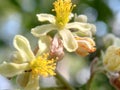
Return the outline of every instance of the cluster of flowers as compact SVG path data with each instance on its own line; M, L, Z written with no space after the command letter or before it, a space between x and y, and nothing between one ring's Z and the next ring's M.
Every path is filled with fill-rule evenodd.
M53 3L54 7L53 11L56 13L56 17L50 14L41 13L43 14L37 14L38 20L41 22L47 21L51 23L49 24L41 25L34 28L32 28L31 32L34 36L38 38L38 44L37 48L33 51L31 49L29 42L24 36L20 35L16 35L13 41L13 45L18 50L14 52L11 62L3 62L0 66L0 74L4 76L9 77L17 76L17 83L25 90L38 90L39 88L39 77L41 76L46 77L55 75L56 63L64 57L64 49L65 49L69 52L75 52L81 56L85 56L92 52L96 51L95 44L95 43L92 37L96 30L95 26L93 24L87 23L87 17L84 15L80 15L78 16L71 13L73 9L76 6L71 3L71 0L58 0ZM56 32L51 35L51 32L54 32L55 30ZM70 24L68 22L71 20Z
M117 37L112 34L109 34L105 37L104 42L106 42L107 46L107 49L105 53L103 53L103 64L105 69L107 73L105 74L107 75L109 79L111 84L117 89L115 90L120 90L120 38Z

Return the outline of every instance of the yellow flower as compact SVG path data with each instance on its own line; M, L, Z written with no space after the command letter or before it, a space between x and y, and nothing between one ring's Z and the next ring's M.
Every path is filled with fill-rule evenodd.
M50 23L51 24L47 24L39 26L38 26L32 29L31 32L34 36L39 37L45 35L54 30L55 30L58 32L55 34L62 38L63 45L67 51L71 52L76 51L76 50L78 47L77 41L75 40L74 35L75 34L77 33L78 34L82 33L83 34L91 36L92 32L96 30L94 25L92 24L91 24L84 22L75 22L77 21L69 23L68 22L72 19L73 15L72 13L71 13L74 7L74 5L72 5L71 0L58 0L53 3L54 7L54 9L52 9L56 12L56 16L50 15L52 14L47 14L43 13L41 14L37 14L38 20L42 22L45 21L49 21Z
M110 46L109 46L103 58L103 63L105 67L108 71L116 72L120 72L120 47L116 46L112 46L114 45Z
M17 77L17 81L20 86L24 88L24 90L38 90L39 88L39 76L48 77L46 76L51 76L55 75L55 72L56 64L54 59L49 60L49 58L48 60L49 54L43 53L47 51L48 47L47 45L51 44L50 43L49 37L45 36L40 38L42 39L39 40L39 47L40 49L36 55L35 56L31 49L29 42L26 38L20 35L16 35L14 39L14 46L17 50L16 56L15 60L11 60L13 61L8 63L6 62L5 62L2 64L0 64L0 74L7 77L11 77L17 75L18 75Z
M77 47L76 53L82 56L84 56L88 55L88 54L96 51L95 44L95 43L92 38L86 37L75 37L76 41L77 39L78 45L78 49Z

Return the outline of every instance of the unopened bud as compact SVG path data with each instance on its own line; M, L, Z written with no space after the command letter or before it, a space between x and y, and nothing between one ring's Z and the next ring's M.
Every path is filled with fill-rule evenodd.
M88 55L88 54L96 51L95 45L95 41L94 43L93 39L86 37L75 37L75 39L76 39L78 43L78 47L76 51L76 53L82 56L84 56Z
M87 16L83 15L79 15L78 17L75 13L75 17L74 21L77 22L85 22L86 24L87 20Z
M105 54L103 58L103 63L107 71L116 72L120 72L120 47L114 46L109 46L108 49L107 49Z
M63 59L64 55L63 46L62 42L59 38L55 37L54 37L52 41L52 42L50 50L50 57L53 58L57 58L55 59L59 60Z

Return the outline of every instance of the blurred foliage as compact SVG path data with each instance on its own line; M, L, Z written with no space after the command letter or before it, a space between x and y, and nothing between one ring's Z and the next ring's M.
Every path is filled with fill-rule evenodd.
M95 76L91 85L91 90L108 90L106 89L111 90L115 90L110 84L109 82L108 84L109 80L103 73L97 73Z

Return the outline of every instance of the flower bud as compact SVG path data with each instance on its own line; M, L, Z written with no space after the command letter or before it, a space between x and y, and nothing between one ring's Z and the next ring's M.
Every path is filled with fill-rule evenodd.
M78 15L78 17L75 13L75 17L74 21L77 22L85 22L86 24L87 20L87 16L83 15Z
M106 48L114 44L114 39L116 38L113 34L109 34L107 35L103 38L103 42Z
M82 56L84 56L88 55L88 54L96 51L95 45L95 41L94 43L93 39L86 37L75 37L75 39L76 39L78 43L78 47L76 51L76 53Z
M57 58L55 59L59 60L63 59L64 55L63 46L62 42L59 38L55 37L54 37L52 41L51 47L50 50L50 58Z
M120 72L120 47L114 46L109 46L103 58L103 63L105 67L108 71L115 72Z

